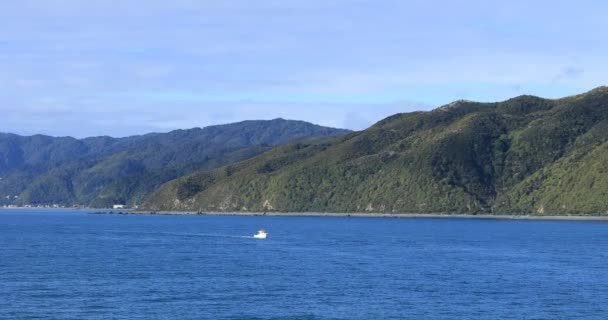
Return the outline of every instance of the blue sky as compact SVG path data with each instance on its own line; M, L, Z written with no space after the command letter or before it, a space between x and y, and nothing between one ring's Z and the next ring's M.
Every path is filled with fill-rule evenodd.
M305 120L324 125L361 129L393 113L428 109L459 99L495 101L522 94L531 94L552 98L578 93L606 84L608 47L608 1L496 1L290 0L171 0L112 1L107 0L21 0L0 2L0 131L27 134L39 133L76 136L107 135L118 136L193 127L251 119L269 119L279 117Z

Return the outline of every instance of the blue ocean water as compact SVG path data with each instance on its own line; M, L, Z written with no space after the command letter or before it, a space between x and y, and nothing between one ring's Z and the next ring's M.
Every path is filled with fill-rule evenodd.
M353 218L112 215L94 215L81 211L48 211L0 210L0 319L405 319L608 319L608 224L600 222ZM269 230L268 240L256 240L249 237L260 227Z

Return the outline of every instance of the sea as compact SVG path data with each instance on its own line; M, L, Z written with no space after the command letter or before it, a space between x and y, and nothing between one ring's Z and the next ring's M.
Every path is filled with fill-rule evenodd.
M480 219L421 219L338 217L92 214L83 210L7 210L0 210L0 319L271 319L275 320L374 319L608 319L608 223L587 221L536 221ZM252 235L262 227L270 233L266 240L253 239Z

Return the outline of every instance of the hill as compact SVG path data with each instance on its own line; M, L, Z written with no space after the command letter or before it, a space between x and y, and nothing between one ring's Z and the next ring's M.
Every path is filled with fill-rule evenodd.
M608 88L602 87L584 94L553 100L530 96L521 96L499 103L485 103L458 101L431 111L397 114L381 121L365 131L353 133L319 144L298 143L279 147L252 159L207 172L199 172L164 184L144 206L151 210L208 211L355 212L422 213L561 214L608 214Z
M323 127L300 121L276 119L268 121L247 121L230 124L121 138L97 137L78 139L67 137L52 137L40 135L24 137L12 134L0 134L0 204L42 204L77 205L104 207L117 203L137 205L151 192L165 182L192 172L211 169L250 158L269 150L273 147L298 140L340 135L349 131Z

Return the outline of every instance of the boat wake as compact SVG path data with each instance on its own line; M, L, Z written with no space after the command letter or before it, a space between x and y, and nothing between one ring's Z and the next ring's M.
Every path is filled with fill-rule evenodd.
M110 232L118 235L123 234L135 234L161 236L169 236L192 237L209 237L224 238L247 239L255 239L255 236L243 235L216 234L214 233L187 233L165 232L135 232L119 230L111 230Z
M213 237L232 238L243 238L252 239L255 237L253 236L239 235L235 235L217 234L193 234L191 235L195 235L203 237Z

